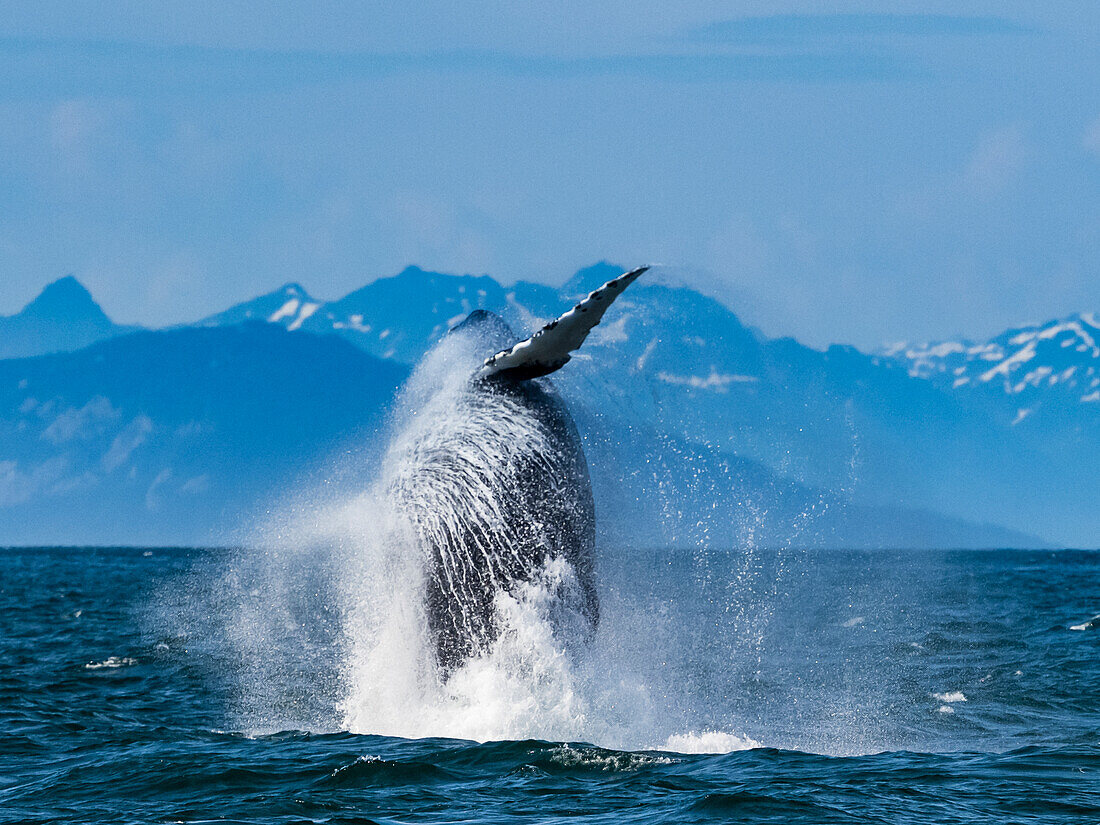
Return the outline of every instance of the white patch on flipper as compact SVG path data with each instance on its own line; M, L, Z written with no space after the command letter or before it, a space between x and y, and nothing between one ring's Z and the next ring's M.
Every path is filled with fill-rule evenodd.
M479 373L482 378L507 370L522 368L551 372L570 360L570 354L581 346L591 330L597 325L612 302L649 267L639 267L609 281L591 293L573 308L545 326L529 338L488 358Z

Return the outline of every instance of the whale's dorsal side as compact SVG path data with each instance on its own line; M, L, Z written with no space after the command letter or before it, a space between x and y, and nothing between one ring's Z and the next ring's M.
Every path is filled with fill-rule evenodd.
M572 352L580 347L591 330L599 323L608 307L628 286L650 267L643 266L620 275L592 292L578 304L555 320L547 324L530 337L488 358L477 374L478 378L500 377L515 380L524 380L544 376L559 369L570 360Z
M562 640L590 639L599 623L599 601L595 578L595 505L581 435L551 380L537 380L567 363L616 298L647 269L642 267L615 277L527 339L508 347L517 337L504 320L488 310L476 309L447 334L458 333L426 374L436 377L435 366L464 367L454 382L444 382L446 407L420 419L420 433L398 486L402 512L406 512L430 566L424 585L426 619L441 677L447 678L466 661L489 651L508 619L499 613L497 596L505 592L518 599L529 584L555 601L550 616L554 634Z

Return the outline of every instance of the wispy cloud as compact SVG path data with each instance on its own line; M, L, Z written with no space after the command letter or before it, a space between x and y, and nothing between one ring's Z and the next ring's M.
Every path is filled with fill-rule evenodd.
M778 81L825 81L879 79L911 74L905 63L889 56L813 49L766 53L637 53L591 56L538 55L504 51L435 51L420 53L391 53L259 50L189 46L157 46L119 42L55 41L0 39L0 97L8 99L40 99L49 97L172 95L223 93L244 94L265 89L408 74L468 75L564 79L625 76L679 82Z
M39 99L56 97L215 94L247 94L267 89L414 74L565 79L625 76L676 82L788 81L817 82L902 79L923 76L928 71L895 46L898 39L1023 35L1036 30L1007 18L921 14L786 14L744 17L710 23L664 41L656 52L634 51L596 55L556 55L507 50L438 50L399 52L253 49L191 45L164 45L119 41L0 38L0 99Z
M832 40L853 38L928 37L967 37L997 35L1020 35L1034 31L1030 27L1002 17L960 16L936 14L903 14L848 13L844 14L783 14L743 17L711 23L688 32L688 39L697 43L751 44Z

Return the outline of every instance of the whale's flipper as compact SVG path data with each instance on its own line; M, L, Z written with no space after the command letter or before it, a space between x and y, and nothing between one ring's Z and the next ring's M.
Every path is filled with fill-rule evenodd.
M477 374L480 379L496 376L520 380L535 378L554 372L570 360L572 352L580 347L589 333L600 321L609 305L635 280L650 267L644 266L625 273L609 281L591 293L573 308L545 326L530 337L488 358Z

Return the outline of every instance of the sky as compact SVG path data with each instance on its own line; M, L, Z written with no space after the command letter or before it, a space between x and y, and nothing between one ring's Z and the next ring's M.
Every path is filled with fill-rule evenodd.
M710 293L769 335L792 335L816 347L839 341L869 348L891 341L987 336L1021 323L1100 309L1100 3L909 3L881 3L629 2L351 4L344 2L284 3L0 2L0 314L15 313L51 280L74 273L116 321L156 326L191 321L293 280L326 300L409 266L560 284L580 267L605 259L625 265L664 263L653 277Z

